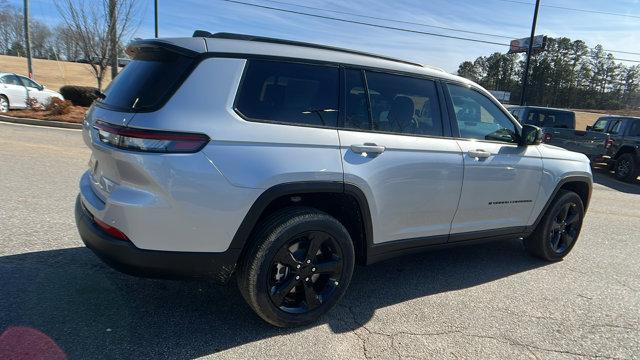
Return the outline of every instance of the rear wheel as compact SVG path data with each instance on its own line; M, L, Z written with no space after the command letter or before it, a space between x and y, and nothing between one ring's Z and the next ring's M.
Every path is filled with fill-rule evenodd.
M617 160L615 166L615 177L619 180L623 181L630 182L634 181L638 176L638 172L639 170L634 158L633 154L625 153L620 156Z
M283 210L271 216L261 223L238 274L238 285L246 301L260 317L273 325L283 327L304 325L313 322L332 308L343 295L350 281L354 264L354 250L349 234L342 224L327 214L311 208L298 207Z
M584 217L584 206L581 199L576 193L564 190L560 190L547 211L539 225L529 237L525 239L524 243L527 251L531 254L548 261L556 261L560 260L568 254L575 244L579 235Z
M0 113L7 113L9 110L9 102L7 97L3 95L0 95Z

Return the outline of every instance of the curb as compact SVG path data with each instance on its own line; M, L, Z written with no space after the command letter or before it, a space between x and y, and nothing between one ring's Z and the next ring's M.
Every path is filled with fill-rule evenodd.
M4 115L0 115L0 121L4 122L22 124L41 126L72 129L82 129L82 124L57 121L47 120L41 120L29 118L20 118Z

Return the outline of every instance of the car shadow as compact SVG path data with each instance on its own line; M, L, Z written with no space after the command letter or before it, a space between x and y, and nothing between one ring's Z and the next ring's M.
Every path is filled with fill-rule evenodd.
M640 194L640 181L637 177L635 181L629 183L623 182L618 180L613 177L613 173L603 166L593 166L593 182L618 191L633 194Z
M86 248L69 248L0 257L0 278L2 286L0 301L0 331L18 327L46 335L71 358L191 358L207 355L266 338L297 332L306 328L282 329L273 327L260 320L244 302L233 282L226 286L217 286L205 281L174 281L136 278L116 272L103 264ZM370 320L377 309L420 297L472 287L536 268L547 264L526 255L520 241L514 240L437 251L407 256L366 267L357 267L348 291L338 307L313 326L327 324L335 334L355 330ZM349 308L351 319L337 315Z

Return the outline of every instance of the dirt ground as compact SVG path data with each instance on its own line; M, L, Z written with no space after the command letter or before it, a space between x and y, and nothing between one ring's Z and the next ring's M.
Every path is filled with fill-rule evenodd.
M34 59L33 64L34 80L52 90L59 91L61 86L66 85L96 86L96 81L92 71L88 64L50 60ZM0 55L0 72L10 72L22 75L27 75L27 63L26 58L12 56ZM107 86L110 81L110 70L107 70L105 78L103 82L103 89Z
M8 115L15 117L36 119L41 120L49 120L66 122L77 123L82 123L85 114L88 109L87 107L75 106L71 106L71 111L69 114L61 115L51 115L49 111L43 110L14 110L8 113Z

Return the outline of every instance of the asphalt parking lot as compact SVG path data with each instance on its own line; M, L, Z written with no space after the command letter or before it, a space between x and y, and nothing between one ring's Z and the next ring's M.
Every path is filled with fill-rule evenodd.
M347 359L440 358L509 358L556 359L589 358L631 359L640 357L640 184L618 183L601 170L596 173L592 202L577 246L563 262L548 264L527 256L518 240L432 252L388 261L369 267L357 267L350 287L340 305L313 327L277 330L258 319L244 303L234 285L220 287L201 281L175 281L140 279L121 274L102 264L88 249L84 248L75 228L73 210L79 176L85 170L89 155L78 131L0 123L0 333L0 357L19 345L34 351L59 351L71 358L191 358L200 357L239 358Z

